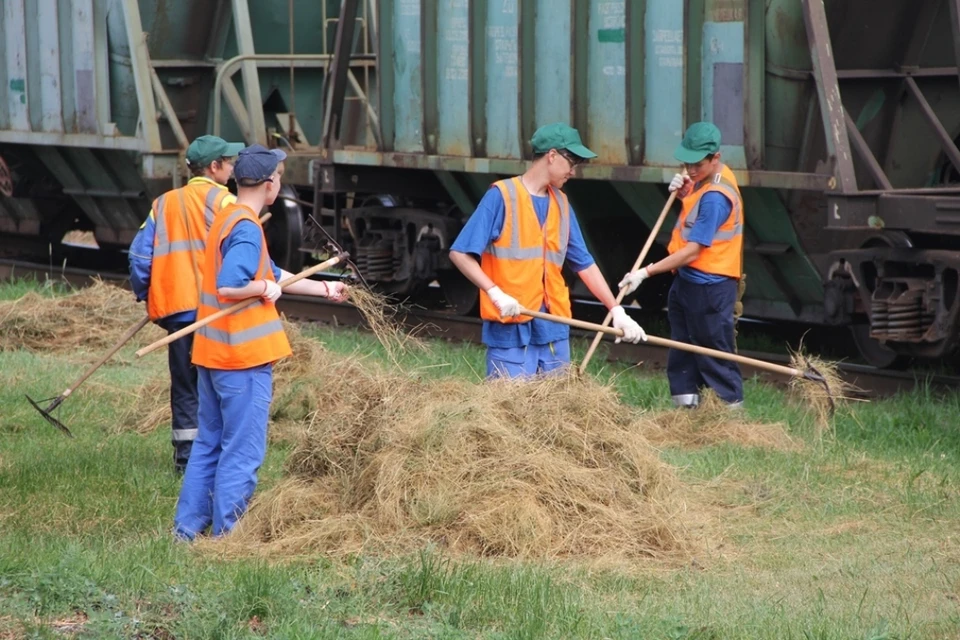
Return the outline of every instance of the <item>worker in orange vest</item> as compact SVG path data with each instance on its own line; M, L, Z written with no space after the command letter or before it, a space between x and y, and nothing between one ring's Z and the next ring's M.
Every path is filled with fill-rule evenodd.
M232 177L234 158L245 145L241 143L230 143L216 136L200 136L188 146L186 158L192 177L184 187L164 193L154 201L150 213L129 247L130 282L138 301L146 301L149 318L171 334L195 321L205 240L215 214L236 199L224 186ZM180 475L184 472L197 431L197 373L190 361L193 335L189 334L171 343L168 351L174 468Z
M721 133L713 123L699 122L689 126L674 156L685 165L688 175L676 174L670 182L669 191L676 191L683 205L670 241L666 258L627 274L619 285L628 295L650 276L675 271L677 275L668 294L668 316L673 340L697 345L731 353L735 351L734 336L734 309L738 294L738 283L742 276L742 260L744 213L743 202L735 176L721 161ZM693 408L699 404L701 388L709 387L731 407L743 406L742 376L737 363L678 350L669 350L667 372L674 405Z
M199 430L184 476L175 516L175 536L189 541L212 525L212 534L219 537L229 532L243 514L257 484L257 473L265 457L269 410L272 399L272 364L292 353L274 303L282 295L279 283L293 275L276 267L269 256L264 233L258 219L261 210L275 201L280 190L285 152L254 145L240 152L234 171L238 186L238 200L217 214L206 242L198 319L203 319L246 298L259 298L258 302L197 329L192 361L197 366L199 385ZM289 293L324 297L341 302L348 292L343 283L304 279L285 287Z
M483 321L482 340L487 348L486 377L526 377L565 369L570 363L569 325L520 315L520 307L570 318L572 314L569 292L562 274L563 263L570 265L590 290L613 314L613 326L625 331L624 340L635 343L646 338L643 330L619 305L586 246L573 209L561 187L575 174L575 167L596 155L583 144L577 130L561 122L540 127L532 137L533 163L524 174L494 183L484 196L452 246L449 254L451 262L480 289L480 310Z

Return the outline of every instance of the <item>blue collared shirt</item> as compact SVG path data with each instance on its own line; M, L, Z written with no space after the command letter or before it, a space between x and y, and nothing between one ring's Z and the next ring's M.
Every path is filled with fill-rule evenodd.
M479 258L489 245L499 239L505 222L505 203L498 187L491 187L484 196L451 247L451 250L474 255ZM484 320L482 328L482 341L486 346L508 348L521 347L529 344L542 345L569 339L569 326L559 323L535 318L529 322L519 323L504 323ZM570 232L566 255L566 261L576 273L596 264L587 248L572 205L570 211ZM541 227L545 224L549 208L550 196L536 196L530 195Z

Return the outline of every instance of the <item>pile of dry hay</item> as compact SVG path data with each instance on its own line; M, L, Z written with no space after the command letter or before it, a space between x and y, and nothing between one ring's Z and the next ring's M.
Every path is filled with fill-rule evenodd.
M727 413L707 411L646 416L620 403L612 387L565 377L522 384L508 381L478 384L459 379L431 380L395 365L385 368L360 358L332 354L290 324L285 325L295 355L276 364L271 435L294 443L286 468L288 478L257 496L235 533L217 545L218 552L286 554L321 552L336 555L364 551L403 553L432 540L456 552L515 557L576 557L624 559L686 555L706 540L696 491L678 481L672 469L661 460L654 444L702 444L731 439L766 446L789 447L789 438L775 427L766 428L769 438L755 439L756 426L742 426ZM100 328L106 345L113 343L127 324L137 321L140 311L125 292L100 284L74 295L79 299L93 293L94 320L80 316L83 329ZM166 380L145 380L129 426L146 431L161 422L167 410ZM374 328L390 354L420 344L386 323ZM101 312L119 291L122 296L117 307ZM62 311L61 302L43 298L43 305Z
M659 447L671 446L689 448L705 447L725 443L732 443L744 447L756 447L784 451L795 451L802 448L802 443L792 438L780 424L765 424L746 422L738 411L731 411L721 399L709 388L702 393L700 403L696 410L681 409L653 414L644 425L644 433L650 442Z
M385 370L353 357L336 357L292 330L297 358L278 366L278 396L281 376L300 379L299 394L285 399L304 414L298 430L287 433L297 441L287 463L288 479L257 497L235 533L219 546L221 551L285 553L318 552L345 554L361 551L403 552L433 540L456 552L515 557L651 557L690 550L693 543L687 493L645 437L642 418L619 402L612 388L567 377L520 384L508 381L476 384L459 379L425 379L393 369Z
M316 552L339 555L362 552L401 553L434 541L455 552L523 558L581 557L608 560L684 556L709 543L700 491L679 482L672 468L661 460L656 445L701 446L725 442L787 450L799 448L780 425L751 425L708 394L699 411L672 411L649 416L622 404L612 386L570 376L523 383L501 381L476 384L461 379L431 380L396 365L384 368L358 357L336 356L288 325L294 356L276 365L272 436L295 443L286 465L286 480L257 496L234 534L215 545L218 553L285 555Z
M63 296L48 297L31 291L19 299L0 302L0 350L25 350L64 353L80 351L106 351L113 346L124 332L143 318L146 311L144 306L135 304L132 292L97 279L92 285ZM148 325L131 340L131 344L146 344L162 336L162 330L153 325Z

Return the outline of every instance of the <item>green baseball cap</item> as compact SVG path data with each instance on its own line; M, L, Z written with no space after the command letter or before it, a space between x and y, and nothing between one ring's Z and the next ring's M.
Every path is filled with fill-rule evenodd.
M687 130L680 144L675 151L675 158L683 163L694 164L701 161L708 155L716 153L720 150L721 135L719 130L714 124L707 122L698 122L691 125Z
M581 158L586 159L597 158L596 154L583 145L579 132L575 128L559 122L545 125L536 130L531 139L531 144L534 152L538 154L547 152L551 149L565 150Z
M245 143L230 143L217 136L205 135L194 140L187 149L186 160L191 165L205 167L221 157L235 157L245 147Z

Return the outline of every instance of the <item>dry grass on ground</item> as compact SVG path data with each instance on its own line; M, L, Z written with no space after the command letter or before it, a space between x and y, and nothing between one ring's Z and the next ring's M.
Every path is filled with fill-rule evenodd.
M145 306L136 304L132 292L98 280L92 285L64 296L50 297L31 292L16 300L0 301L0 350L26 350L67 354L82 351L106 351L116 343L125 331L142 319L146 311ZM164 332L154 325L149 324L131 340L131 344L146 344L161 337Z
M697 411L672 411L652 415L621 403L614 387L591 378L562 377L519 384L508 381L477 383L459 378L435 379L404 368L399 357L404 350L430 348L392 325L373 295L357 298L391 362L335 354L285 321L295 355L276 364L270 438L292 443L283 481L256 496L235 534L213 546L218 553L286 555L313 552L340 555L363 551L403 553L431 541L458 553L525 558L577 557L613 561L643 557L687 557L712 541L699 490L683 484L659 455L658 446L703 446L724 442L789 450L797 446L779 425L744 424L741 415L710 404ZM34 320L42 327L35 331L11 330L0 311L0 333L19 336L25 348L46 348L78 342L80 332L108 347L142 312L125 291L99 284L62 299L35 298L0 309ZM125 413L116 428L146 432L169 420L166 376L144 379L139 389L117 396L117 402L136 409Z

